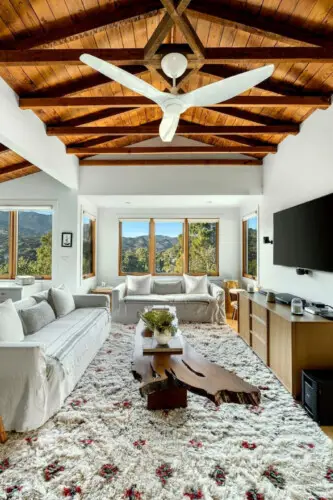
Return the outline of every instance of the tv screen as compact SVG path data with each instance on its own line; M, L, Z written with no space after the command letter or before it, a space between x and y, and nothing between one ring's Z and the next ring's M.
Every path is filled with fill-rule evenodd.
M274 245L274 256L273 261L275 265L303 268L313 270L333 272L333 194L325 196L279 212L274 214L274 235L273 239Z

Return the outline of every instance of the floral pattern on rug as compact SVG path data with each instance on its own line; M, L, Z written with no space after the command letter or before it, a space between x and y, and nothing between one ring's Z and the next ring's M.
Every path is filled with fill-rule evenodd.
M39 430L22 434L10 432L8 441L0 447L0 500L60 500L67 497L76 500L179 500L201 498L207 500L333 500L333 443L309 417L246 344L227 326L192 324L180 325L185 337L206 358L228 369L261 390L260 408L226 403L218 407L203 397L188 392L188 408L166 411L147 411L145 399L139 395L139 382L135 381L130 370L135 327L114 324L109 337L61 409Z

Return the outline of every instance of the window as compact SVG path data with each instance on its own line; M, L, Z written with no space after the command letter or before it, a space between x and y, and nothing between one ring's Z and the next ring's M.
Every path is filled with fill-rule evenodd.
M119 223L120 239L120 253L121 259L120 268L121 274L143 274L149 272L149 245L150 223L148 220L126 220Z
M155 221L155 274L163 274L176 275L183 274L184 261L183 242L184 237L183 233L184 229L184 225L183 221Z
M257 277L257 263L258 257L257 252L258 230L258 217L256 212L244 218L242 224L242 232L243 260L243 275L244 277L256 279Z
M95 249L96 241L96 218L84 212L82 220L82 275L84 279L92 277L96 275L96 265L95 261L96 247Z
M216 222L190 220L188 224L188 246L189 256L188 260L189 266L189 273L194 274L202 274L217 275L218 247L218 223Z
M26 274L35 276L37 278L51 279L52 269L52 211L48 209L33 209L27 208L10 211L6 210L0 210L0 277L4 279L13 279L18 275Z
M133 220L119 220L119 275L132 274L179 275L184 273L218 275L218 230L219 226L217 220L185 219L163 220L159 219Z

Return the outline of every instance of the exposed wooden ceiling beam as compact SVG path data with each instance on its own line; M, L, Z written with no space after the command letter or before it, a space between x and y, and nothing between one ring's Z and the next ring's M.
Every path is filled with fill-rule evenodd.
M298 133L299 129L298 125L256 126L203 126L195 124L180 124L177 129L177 134L204 135L225 135L252 134L256 135L267 134L294 134ZM70 136L89 135L93 136L102 135L131 135L135 134L142 135L154 136L159 134L159 129L158 125L145 124L135 127L129 126L83 127L51 127L47 126L47 135L52 136Z
M179 29L182 33L185 39L191 48L194 54L198 57L204 57L205 49L200 39L192 26L184 11L181 15L176 7L173 0L161 0L162 3L173 22Z
M5 146L1 144L0 145L0 154L3 153L10 151L8 150L10 149Z
M0 178L1 180L1 176L10 174L18 172L34 165L27 161L23 161L23 162L6 167L2 168L0 168Z
M117 2L107 3L97 8L84 11L84 15L75 16L75 22L72 22L69 18L68 22L62 18L53 23L47 24L47 29L42 31L40 29L35 33L27 32L26 36L20 34L20 39L16 39L15 41L1 42L0 47L4 49L29 49L35 47L56 44L74 40L83 35L93 34L98 31L113 24L153 12L162 8L162 6L158 0L147 0L140 2L136 0L117 0Z
M125 108L140 107L144 106L149 107L158 107L158 105L145 97L137 96L124 96L122 97L65 97L61 98L37 97L21 97L19 100L19 105L21 109L40 109L48 107L108 107ZM330 98L327 96L307 96L299 95L297 96L239 96L214 105L214 108L233 107L301 107L299 106L309 107L326 108L330 106Z
M51 124L51 122L47 125L55 127L62 126L79 126L98 121L103 119L108 118L126 113L137 108L109 108L107 109L98 111L81 116L74 118L58 123Z
M222 108L218 107L211 106L206 108L212 111L217 112L221 115L225 115L244 120L263 125L284 125L288 124L289 125L293 124L292 122L288 122L279 120L268 116L257 113L250 112L239 108L227 107Z
M259 35L276 40L287 39L291 41L326 47L333 47L332 36L332 32L329 34L323 34L289 24L288 22L281 21L279 22L275 19L260 15L256 15L242 5L238 10L234 5L230 6L221 0L193 0L189 9L208 17L215 22L220 22L222 25L227 26L253 34Z
M206 146L200 147L175 147L171 146L167 147L137 147L133 148L129 147L121 148L114 147L92 148L79 148L67 147L67 153L72 154L87 154L91 155L102 154L125 155L129 156L134 155L140 155L167 154L168 156L175 154L180 155L187 154L201 154L206 155L226 153L252 154L255 153L276 153L277 149L277 145L272 145L268 146L257 146L253 147L235 146L225 146L221 147L217 146L212 147Z
M103 85L112 83L114 81L99 73L93 73L93 74L74 80L67 81L63 83L48 87L44 90L39 90L39 91L23 95L21 97L62 97L72 95ZM147 72L147 69L143 66L127 66L126 71L139 76Z
M168 13L166 13L150 38L144 48L145 59L149 59L154 56L157 51L161 45L167 35L170 31L174 23L173 19L172 19ZM188 6L191 0L180 0L177 6L177 14L182 15L185 10Z
M118 66L149 65L159 68L162 56L157 55L150 59L146 60L144 54L144 49L131 48L129 49L59 49L55 50L49 49L13 50L0 50L0 66L22 66L57 65L78 65L85 64L79 60L82 53L87 53L113 63ZM196 67L201 64L214 65L219 65L227 61L231 63L248 62L257 63L302 62L333 63L333 49L320 47L222 47L204 49L205 53L197 59L193 56L187 55L189 68Z
M194 165L203 166L240 166L244 165L259 166L263 164L262 160L258 159L225 159L209 160L205 159L197 160L148 160L144 159L140 160L93 160L90 159L86 160L79 160L80 166L189 166Z
M279 81L278 79L272 77L255 86L256 88L274 93L280 95L290 96L292 95L296 96L297 95L309 96L322 95L322 92L313 90L309 90L298 87L298 86ZM238 68L226 65L205 65L201 68L200 72L213 76L220 78L226 78L238 75L244 73L244 70L241 70Z

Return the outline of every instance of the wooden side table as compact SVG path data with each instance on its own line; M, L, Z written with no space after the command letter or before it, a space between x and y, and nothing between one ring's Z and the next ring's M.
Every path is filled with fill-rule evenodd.
M2 443L6 442L7 438L7 436L3 423L2 417L0 415L0 443Z
M110 310L112 310L112 287L97 287L95 288L90 290L90 293L97 294L101 294L108 295L110 298Z

